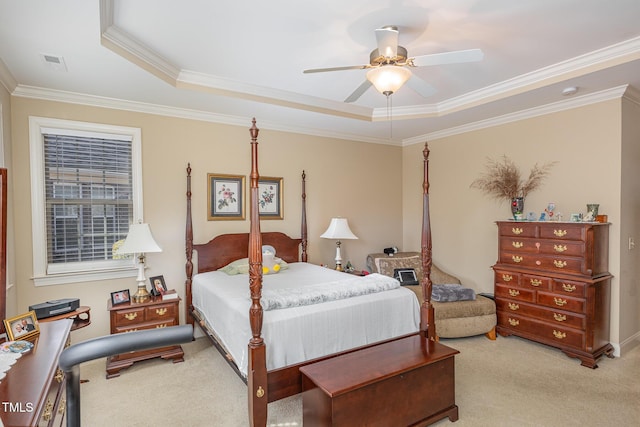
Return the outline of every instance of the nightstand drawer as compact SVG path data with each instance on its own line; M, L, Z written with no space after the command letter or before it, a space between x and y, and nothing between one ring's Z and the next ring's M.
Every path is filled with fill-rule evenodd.
M122 326L116 327L114 333L123 333L151 329L163 328L171 326L176 326L177 322L173 318L169 318L164 321L146 322L128 326Z
M173 303L167 303L165 304L158 305L146 308L146 316L145 320L149 321L154 320L169 320L177 317L177 304Z
M122 310L118 310L113 317L113 326L119 327L124 326L129 326L138 324L145 321L145 307L137 307L135 308L129 308Z

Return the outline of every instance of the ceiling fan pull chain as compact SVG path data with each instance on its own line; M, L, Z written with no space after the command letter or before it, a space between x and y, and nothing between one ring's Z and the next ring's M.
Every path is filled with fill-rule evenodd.
M389 122L389 141L391 141L393 137L392 122L392 101L391 96L390 94L386 96L387 100L387 119Z

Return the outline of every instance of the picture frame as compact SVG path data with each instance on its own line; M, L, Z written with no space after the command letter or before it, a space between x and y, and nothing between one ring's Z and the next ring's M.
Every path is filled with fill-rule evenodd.
M4 319L3 323L6 330L7 338L8 341L25 340L38 336L40 332L40 330L35 311L31 311L19 315L8 319Z
M260 219L269 219L280 220L284 219L283 201L284 201L283 177L260 177L258 184L258 207Z
M149 280L151 284L151 294L154 296L158 296L162 295L162 293L167 291L167 289L164 278L161 274L160 276L158 276L150 277Z
M209 173L207 176L208 188L208 220L245 220L245 176L241 175L234 175Z
M116 291L111 293L111 299L112 305L116 305L120 304L129 303L131 300L130 293L128 289L123 289L125 290Z

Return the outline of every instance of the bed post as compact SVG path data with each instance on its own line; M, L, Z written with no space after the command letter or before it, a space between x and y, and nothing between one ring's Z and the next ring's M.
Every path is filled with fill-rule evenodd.
M307 246L308 242L307 237L307 230L306 207L306 175L303 169L302 176L302 205L301 228L301 262L307 262Z
M429 340L434 341L436 338L434 309L431 302L432 288L431 274L432 262L432 242L430 224L429 199L429 175L428 171L429 157L429 153L428 144L426 143L423 151L424 165L423 192L423 207L421 255L422 261L423 274L420 282L424 296L424 300L421 305L421 325L420 329L423 336Z
M250 193L250 216L249 255L249 283L252 303L249 312L249 317L252 335L248 345L248 403L250 427L266 426L267 416L267 391L266 347L261 332L263 321L263 311L260 304L262 285L262 239L261 235L258 202L259 198L258 191L259 174L258 169L258 144L257 139L259 130L256 126L256 121L254 117L250 128L251 140L251 156Z
M185 235L186 243L186 263L185 267L187 279L185 283L186 300L185 305L185 321L190 324L194 324L194 320L191 314L191 303L192 299L191 292L193 269L192 254L193 256L193 231L192 224L191 201L192 194L191 189L191 170L190 163L188 163L187 170L187 193L186 191L187 202L186 237Z

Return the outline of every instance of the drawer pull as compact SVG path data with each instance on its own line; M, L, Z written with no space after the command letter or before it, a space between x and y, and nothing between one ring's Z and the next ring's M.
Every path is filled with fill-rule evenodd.
M563 339L566 338L566 333L564 332L553 330L553 334L555 338L559 339Z
M523 242L518 242L514 241L513 243L512 241L512 246L517 249L521 248L525 245L524 244Z
M60 403L58 409L58 414L64 414L66 409L66 399L64 396L60 401Z
M530 279L530 284L535 287L539 287L542 283L542 280L538 279Z
M523 230L522 228L517 228L516 227L512 228L513 235L514 234L518 235L520 234L524 231Z
M164 316L167 312L167 308L159 308L155 310L156 314L161 315L159 316Z
M258 398L262 398L265 394L265 393L264 389L260 386L259 385L257 392L256 390L256 395Z
M509 289L509 292L510 296L517 296L521 293L518 290L514 289Z
M519 263L522 262L523 258L524 257L514 255L513 254L512 259L515 263Z
M127 313L123 316L128 320L131 321L137 318L138 313L136 312L132 313Z
M125 333L137 331L139 329L135 328L131 328L133 329L128 329L124 331Z
M168 326L165 324L159 324L161 325L157 325L156 328L157 329L161 328L165 328Z
M508 318L508 321L511 326L518 326L519 324L519 320L510 318Z
M42 418L43 420L48 422L52 419L53 411L53 401L52 403L50 399L47 399L47 400L44 411L43 412Z
M511 275L505 274L504 273L502 277L504 282L511 282L509 281L513 280L513 276Z
M554 297L554 301L556 305L561 306L561 307L567 304L567 300L564 300L560 298Z
M558 237L563 237L567 234L567 230L558 230L554 229L554 235Z
M567 261L557 260L552 261L557 268L562 268L566 267L567 263Z
M58 368L54 377L55 380L59 383L61 383L62 382L64 378L64 374L62 370L59 368Z
M566 315L555 313L553 313L554 319L559 322L567 321L565 320L567 319Z
M557 252L561 253L567 250L567 245L554 245L554 250Z
M511 303L508 303L509 310L510 309L514 311L518 310L519 308L519 304L513 303L509 302Z
M562 286L563 290L567 292L573 292L576 290L576 286L574 285L563 283Z

